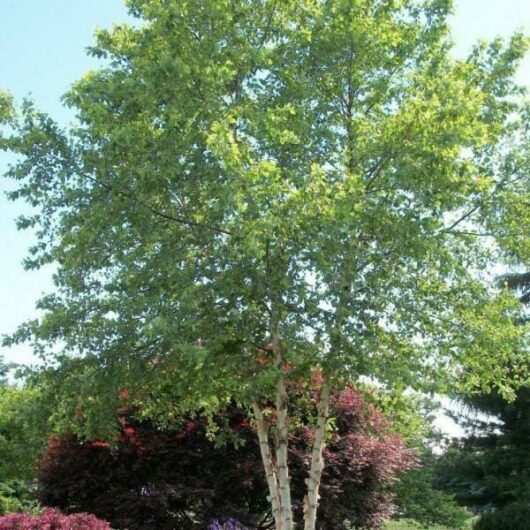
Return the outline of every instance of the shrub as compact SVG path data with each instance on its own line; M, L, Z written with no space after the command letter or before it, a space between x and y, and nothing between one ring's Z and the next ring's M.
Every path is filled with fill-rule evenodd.
M473 527L474 530L528 530L530 523L530 505L525 503L512 503L497 511L485 513L482 514Z
M229 442L221 445L215 443L207 437L207 424L201 419L186 419L180 432L158 431L149 423L140 423L124 418L122 433L114 449L101 441L81 442L71 435L52 439L39 471L39 498L44 505L57 507L67 512L84 511L96 514L112 524L113 528L135 530L204 530L211 521L233 517L246 527L254 529L268 528L271 520L267 498L268 493L262 466L257 438L243 410L232 406L219 415L218 420L228 434ZM395 481L399 472L414 465L414 456L399 437L391 434L389 425L381 412L365 402L358 391L347 389L333 396L332 405L335 427L326 448L319 514L319 527L341 530L349 524L359 528L376 528L394 513L393 498L387 487ZM291 432L289 461L295 516L301 519L308 466L306 455L312 437L309 429L301 427ZM296 404L299 410L309 413L313 405L310 400Z
M70 515L64 515L55 510L49 509L39 515L17 514L11 514L0 517L0 530L110 530L110 525L106 522L98 519L93 515L82 513Z

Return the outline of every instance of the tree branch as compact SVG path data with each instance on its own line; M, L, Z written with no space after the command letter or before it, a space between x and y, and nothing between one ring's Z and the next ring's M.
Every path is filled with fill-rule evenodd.
M100 180L88 174L82 174L83 177L87 178L108 191L127 198L131 200L135 203L141 205L153 214L163 219L192 227L200 228L204 228L214 232L221 233L227 235L233 235L233 233L227 230L221 228L190 220L183 217L177 216L163 212L154 208L144 201L140 200L129 192L122 189L118 189L111 185Z

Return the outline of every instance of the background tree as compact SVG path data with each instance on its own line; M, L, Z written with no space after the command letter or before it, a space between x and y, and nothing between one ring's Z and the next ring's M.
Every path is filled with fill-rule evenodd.
M528 522L530 514L528 503L523 501L511 504L497 511L483 514L474 526L474 530L522 530L528 527Z
M10 478L31 480L35 464L46 444L47 432L42 423L38 426L39 421L36 411L36 390L29 388L20 388L6 384L0 386L0 476L4 479Z
M440 486L437 473L438 458L425 447L421 459L421 465L414 469L402 474L399 481L394 488L396 495L397 514L399 519L405 519L413 521L422 528L431 528L436 525L454 529L461 529L468 528L472 514L458 503L454 494L449 493Z
M455 441L441 460L437 474L438 484L455 493L460 503L480 513L498 511L498 515L485 517L478 527L493 528L503 520L514 529L526 527L528 523L524 503L530 499L530 453L528 449L530 438L530 388L523 386L517 390L514 401L509 401L497 391L459 396L464 410L459 414L454 414L455 418L468 432L467 436ZM529 284L530 276L527 272L504 274L499 281L514 291L525 306L530 302ZM520 320L521 325L527 321L527 313ZM505 368L510 371L510 363Z
M24 511L33 511L38 509L34 494L33 481L36 463L41 456L45 448L48 435L47 422L41 415L37 397L39 391L29 386L18 386L8 381L11 366L3 364L0 359L0 515L11 512Z
M471 407L470 414L459 421L472 429L469 436L456 441L440 464L439 480L445 487L454 492L461 503L470 507L479 512L501 507L530 498L530 456L527 443L530 439L530 391L526 388L518 391L516 400L510 403L496 393L466 398Z
M72 435L53 438L40 465L38 474L39 498L44 505L57 507L68 513L82 511L93 513L106 520L116 529L204 529L214 519L236 518L250 528L266 529L275 526L267 499L267 485L261 473L261 461L258 443L244 410L231 405L215 419L223 426L224 438L215 440L208 436L208 423L203 419L186 419L179 431L156 430L149 422L138 422L132 417L123 417L123 427L115 449L99 440L82 442ZM322 481L322 496L318 524L322 528L377 528L394 513L392 489L398 472L415 465L414 453L406 448L402 439L392 433L391 427L381 413L354 391L346 390L332 397L332 408L336 423L325 453L328 463ZM308 463L306 454L311 432L300 424L290 436L289 462L292 473L292 488L295 511L302 511Z
M188 1L128 0L130 11L142 23L99 32L91 53L105 60L104 66L80 79L64 98L77 111L77 124L65 131L26 102L1 145L19 155L8 175L21 183L11 198L23 198L39 209L36 215L19 219L19 227L36 227L37 241L26 263L29 268L56 262L56 291L38 302L44 316L21 327L10 341L33 340L42 355L62 347L58 371L50 369L58 394L65 396L55 417L90 436L107 428L121 388L131 388L143 413L168 422L183 410L216 408L233 397L253 410L277 530L294 528L287 455L289 416L288 382L322 376L307 480L306 530L315 529L331 390L365 375L392 388L412 387L440 391L463 383L510 390L513 376L502 369L507 358L518 369L516 354L525 329L514 325L519 303L507 292L491 292L485 270L504 256L483 238L497 238L505 248L529 246L523 235L514 233L512 220L528 196L526 121L512 77L528 45L522 36L478 47L466 61L452 58L446 20L452 6L450 0L303 0ZM264 405L275 402L274 425L264 415Z

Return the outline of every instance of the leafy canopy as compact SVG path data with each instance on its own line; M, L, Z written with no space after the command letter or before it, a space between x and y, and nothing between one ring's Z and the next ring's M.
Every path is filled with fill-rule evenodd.
M519 304L508 292L487 290L488 269L501 259L518 260L528 243L512 223L528 191L525 111L512 77L528 43L523 36L478 46L466 61L452 57L446 20L451 8L450 0L204 0L128 0L130 11L141 23L99 31L90 53L103 60L102 67L83 76L66 94L63 101L77 112L77 123L65 131L26 101L1 144L21 157L7 174L21 185L10 197L24 199L37 208L36 215L19 219L19 227L36 227L37 240L25 264L29 269L56 262L55 291L38 301L44 317L23 325L10 341L33 340L42 355L60 348L59 364L50 368L57 390L73 398L61 405L65 417L81 419L94 432L123 387L131 389L143 410L168 418L176 413L163 396L176 393L184 409L214 406L234 396L243 402L258 393L266 396L282 370L292 379L308 378L316 365L331 379L368 377L393 387L441 390L453 385L496 385L508 393L512 376L502 369L503 360L514 357L526 329L513 324ZM273 364L267 345L272 336L281 337L284 365Z

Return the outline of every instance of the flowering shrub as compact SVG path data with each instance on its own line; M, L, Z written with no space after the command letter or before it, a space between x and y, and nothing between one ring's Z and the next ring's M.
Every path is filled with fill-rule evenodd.
M110 525L106 522L98 519L93 515L82 513L70 515L64 515L57 511L49 508L40 515L16 514L11 514L0 517L0 530L110 530Z
M220 522L217 520L212 521L209 526L207 530L246 530L246 528L240 524L237 520L233 519L228 519L223 522Z

